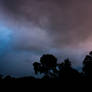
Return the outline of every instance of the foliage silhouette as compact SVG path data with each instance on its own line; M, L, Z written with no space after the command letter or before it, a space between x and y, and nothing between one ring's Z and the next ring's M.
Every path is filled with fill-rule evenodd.
M79 72L77 70L73 69L71 63L69 59L67 59L63 62L60 64L57 63L57 58L55 56L47 54L48 55L43 55L40 59L40 63L36 62L34 64L33 63L35 72L37 75L38 72L43 73L45 74L43 78L44 79L60 79L60 80L62 79L65 80L63 79L68 80L72 79L76 80L81 78L81 76Z
M40 62L34 62L33 65L36 76L38 73L43 74L45 75L41 78L42 79L33 77L32 76L19 78L15 78L8 75L9 76L3 77L4 76L0 75L0 81L3 80L8 80L10 81L15 80L13 81L19 80L17 81L22 80L32 81L35 80L60 80L62 81L71 80L69 81L74 80L83 80L90 79L91 81L92 77L92 50L84 59L83 63L82 72L80 72L72 67L72 64L70 60L69 59L65 59L62 63L58 63L57 60L58 59L54 56L50 54L46 54L44 55L40 58Z
M81 78L80 75L80 74L77 70L73 69L71 63L69 59L67 59L62 63L60 65L60 70L59 75L60 79L65 80L77 80Z
M92 50L89 54L89 55L86 56L83 62L83 72L86 78L92 78Z
M39 64L41 63L36 62L32 65L34 66L35 74L39 74L37 73L40 72L41 65Z
M45 76L43 77L54 77L55 75L57 63L57 58L55 56L48 54L47 55L43 55L40 59L40 63L36 62L33 64L35 72L36 75L38 72L39 72L44 74Z

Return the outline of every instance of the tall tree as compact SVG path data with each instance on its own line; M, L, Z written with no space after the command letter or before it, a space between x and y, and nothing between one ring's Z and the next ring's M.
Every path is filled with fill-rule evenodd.
M89 54L89 55L86 56L83 62L83 73L86 75L84 76L91 77L92 77L92 50Z
M48 54L44 55L40 58L40 63L36 62L33 64L34 68L36 74L39 72L44 74L45 76L52 77L53 76L54 78L57 64L57 58L55 56Z

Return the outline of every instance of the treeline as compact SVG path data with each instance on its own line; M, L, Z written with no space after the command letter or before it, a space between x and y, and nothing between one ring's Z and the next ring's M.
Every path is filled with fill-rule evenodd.
M43 74L43 77L41 78L28 77L18 78L14 78L10 76L7 76L3 78L2 74L1 76L0 74L0 78L1 82L3 80L63 80L61 81L68 80L91 80L92 78L92 50L89 54L89 55L86 56L83 62L82 72L80 72L72 67L72 64L70 60L68 59L64 60L62 63L58 63L57 60L58 59L54 56L49 54L44 55L40 58L40 62L34 62L33 65L36 76L38 73Z

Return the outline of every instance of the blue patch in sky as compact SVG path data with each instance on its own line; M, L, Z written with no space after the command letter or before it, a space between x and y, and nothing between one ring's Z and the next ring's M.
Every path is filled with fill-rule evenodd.
M1 27L0 25L0 55L2 55L7 49L10 44L11 41L12 31L7 28Z

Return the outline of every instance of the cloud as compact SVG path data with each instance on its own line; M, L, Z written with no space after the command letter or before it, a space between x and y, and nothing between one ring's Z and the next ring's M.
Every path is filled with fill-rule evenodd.
M13 41L13 45L15 49L24 50L32 50L30 51L37 50L45 49L49 47L50 47L51 41L50 37L48 37L48 33L47 35L46 31L43 31L46 29L42 29L35 26L31 26L30 28L26 27L28 28L25 27L21 29L20 27L19 31L15 32L15 34L13 38L14 40Z
M89 38L91 39L92 30L91 32L92 26L91 27L92 21L91 23L92 18L91 17L92 13L90 12L92 7L92 2L89 0L83 0L85 1L79 0L39 0L40 1L34 0L1 0L2 4L3 10L5 14L8 18L5 19L5 24L12 28L15 34L14 33L13 40L13 44L15 49L37 51L36 50L46 49L47 48L48 50L52 48L61 49L68 47L77 49L80 48L85 48L85 46L84 46L89 39ZM8 20L8 24L7 22Z
M92 2L89 0L83 0L85 1L79 0L60 0L47 0L40 1L34 0L13 0L15 1L9 0L4 0L3 3L4 4L6 9L15 20L19 20L21 24L21 20L24 20L25 23L32 23L36 26L43 28L43 31L48 30L48 34L50 34L50 38L52 38L54 42L53 42L56 47L61 46L74 45L76 46L77 44L85 42L86 39L88 39L92 32L91 31L92 27L91 26L92 22L91 24L92 17L91 19L92 12L91 14Z
M91 45L92 47L91 41L92 37L92 15L91 11L92 7L92 1L88 0L0 0L0 18L2 23L4 27L9 27L7 28L12 29L11 32L13 32L12 37L12 51L6 53L8 54L4 57L7 57L8 58L12 56L13 58L10 60L12 61L14 57L15 58L17 58L17 60L15 59L15 62L20 61L26 61L26 56L28 55L27 59L28 58L33 58L35 56L40 56L44 53L52 53L58 57L61 62L60 58L62 57L63 58L70 57L70 58L74 63L76 65L80 65L83 58L87 51L91 50ZM19 57L16 57L15 52L18 56ZM33 59L29 60L32 62ZM8 31L9 30L5 31L8 32ZM12 54L9 53L13 52L12 53ZM6 37L8 36L3 36ZM24 63L23 66L24 68Z

